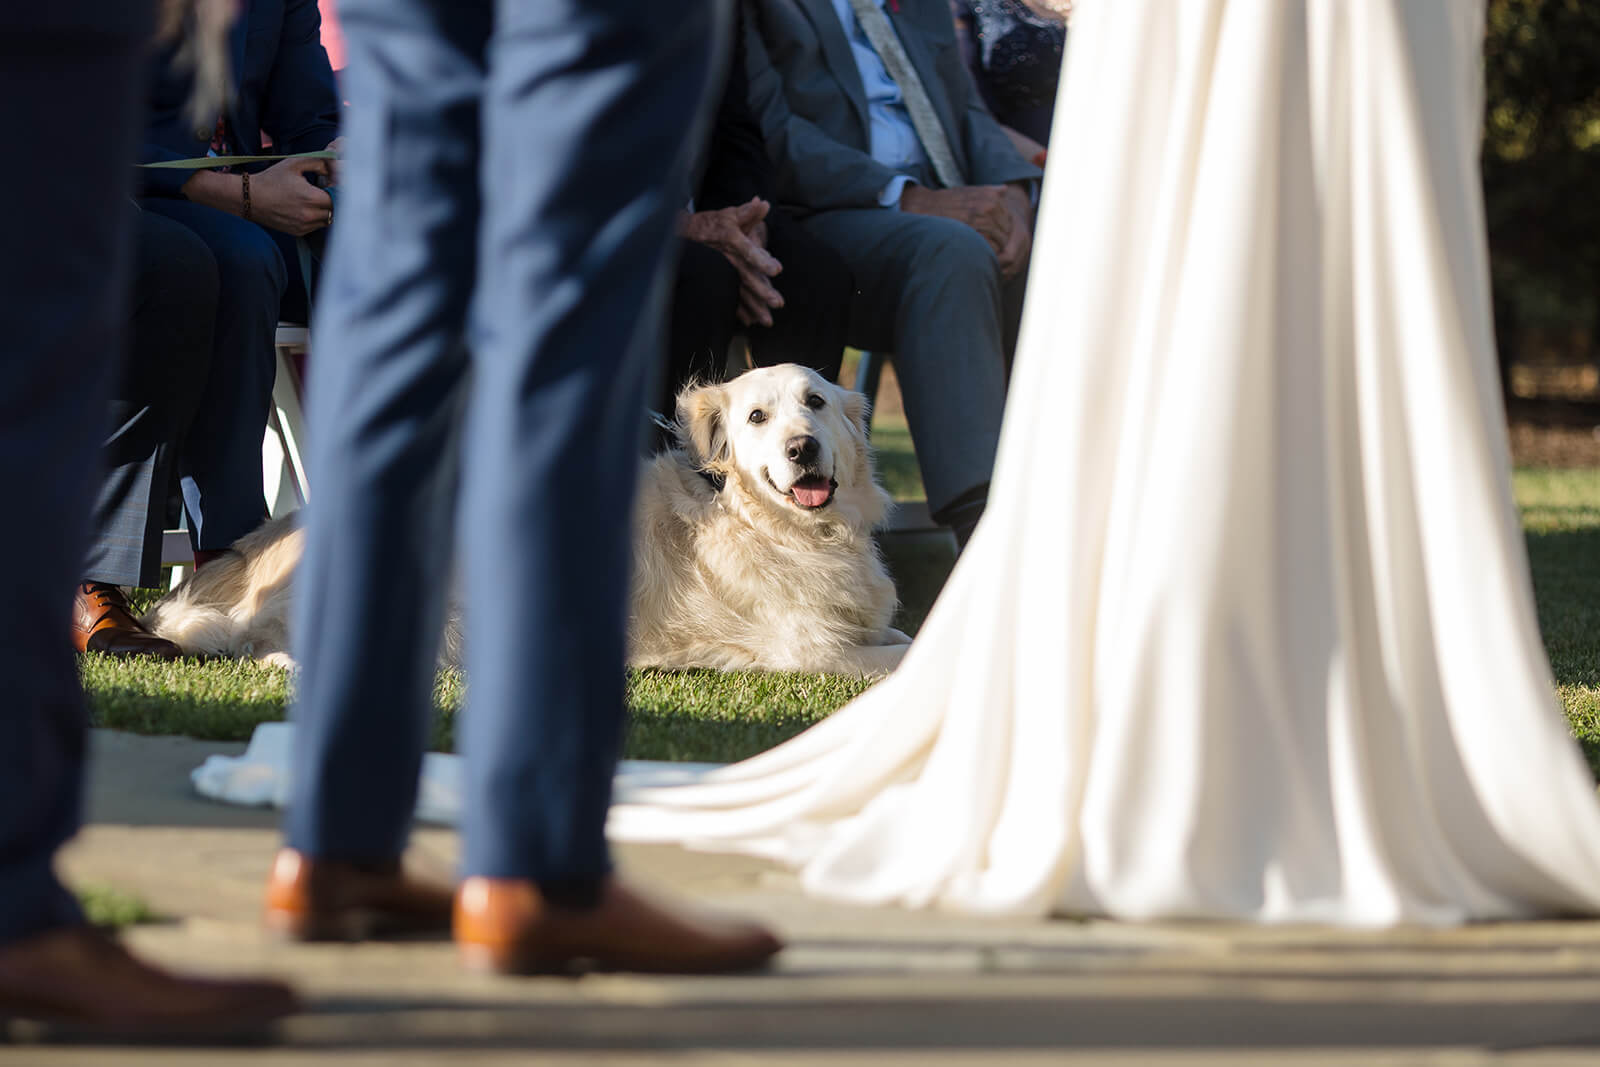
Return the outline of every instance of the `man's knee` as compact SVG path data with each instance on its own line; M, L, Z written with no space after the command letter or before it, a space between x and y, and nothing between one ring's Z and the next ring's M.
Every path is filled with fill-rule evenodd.
M928 227L927 235L918 245L912 267L911 287L926 288L928 283L938 284L944 281L999 295L1002 279L998 260L987 239L966 224L941 218L929 220L939 225Z
M282 254L269 234L254 224L240 219L238 225L227 227L211 245L220 278L222 300L261 302L269 307L272 319L276 321L279 304L288 284L288 272Z
M216 259L204 241L190 230L160 217L141 212L135 238L134 288L137 306L155 302L162 308L199 308L207 317L213 313L219 284Z
M119 400L149 407L157 424L179 426L191 418L208 375L219 287L217 261L203 240L186 228L142 211L136 233L136 268L128 351L117 393Z
M931 343L948 352L954 346L957 360L974 359L987 360L986 349L998 360L1004 358L1002 277L997 259L985 238L963 223L938 218L939 226L931 228L909 259L895 319L896 344L901 347L917 350Z
M133 330L137 334L144 330L169 332L174 336L163 338L162 349L188 342L190 333L198 331L210 337L220 288L218 264L205 241L187 228L148 212L140 212L135 233L135 267L133 283Z

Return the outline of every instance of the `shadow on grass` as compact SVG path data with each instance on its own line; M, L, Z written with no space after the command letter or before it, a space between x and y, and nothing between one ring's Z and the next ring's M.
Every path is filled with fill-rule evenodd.
M798 713L765 718L743 717L713 720L703 719L686 720L670 712L634 709L629 717L624 747L624 758L630 759L727 763L737 762L768 750L800 733L824 717L825 713Z
M868 681L815 675L642 670L629 672L625 694L629 717L623 756L638 759L733 762L771 748L825 717L868 687ZM175 735L220 742L247 742L258 724L285 720L292 684L287 672L236 661L139 662L85 655L79 664L94 726L148 735ZM430 749L454 751L456 719L465 700L466 684L459 671L440 671L433 695L434 711Z
M285 717L285 695L268 692L248 695L212 694L181 688L166 692L152 692L142 686L112 685L85 686L92 726L148 735L174 735L214 741L248 741L256 726L264 722L282 721Z
M917 634L948 578L956 561L954 540L943 530L935 531L888 532L880 536L880 546L894 582L900 603L892 625L913 636Z
M1527 543L1541 633L1568 719L1590 765L1600 778L1600 526L1575 529L1528 533Z
M624 752L625 758L734 762L774 747L818 722L870 686L865 680L816 675L743 672L638 670L630 672L627 693L629 716Z

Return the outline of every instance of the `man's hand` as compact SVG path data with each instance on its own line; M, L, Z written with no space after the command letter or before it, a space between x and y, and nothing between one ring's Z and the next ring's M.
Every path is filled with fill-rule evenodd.
M784 306L783 298L768 280L781 272L782 266L765 248L766 235L765 218L770 206L766 201L753 197L749 202L736 207L686 213L679 216L679 232L681 236L720 251L734 267L740 277L740 300L736 317L745 325L772 325L771 310Z
M284 160L251 177L252 220L294 236L303 236L327 225L331 217L332 201L328 193L307 180L309 175L327 176L330 172L327 160L298 158Z
M998 256L1010 238L1015 216L1006 203L1006 186L967 186L944 189L929 189L909 182L903 189L900 204L901 210L919 214L946 217L965 223L983 236Z
M996 252L1003 279L1015 278L1027 265L1031 251L1031 232L1034 219L1033 207L1029 196L1022 186L1017 184L1004 185L1006 206L1012 217L1012 224L1006 244Z
M946 189L928 189L908 182L903 191L900 206L903 211L951 218L969 225L987 240L995 254L1004 278L1014 278L1026 265L1031 246L1032 208L1026 192L1020 185L969 186Z

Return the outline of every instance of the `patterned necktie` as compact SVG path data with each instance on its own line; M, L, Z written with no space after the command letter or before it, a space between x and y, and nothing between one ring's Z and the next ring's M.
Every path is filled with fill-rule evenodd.
M901 90L913 127L927 154L937 179L943 187L952 188L966 184L956 161L948 139L924 87L886 15L874 0L850 0L859 24L893 80Z

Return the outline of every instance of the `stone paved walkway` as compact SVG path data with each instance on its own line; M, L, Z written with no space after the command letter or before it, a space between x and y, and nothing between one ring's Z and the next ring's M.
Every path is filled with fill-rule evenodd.
M103 733L96 736L88 828L62 858L68 878L138 893L166 920L129 932L138 949L172 965L215 971L268 971L295 980L310 1000L310 1011L284 1026L281 1045L251 1049L129 1049L0 1045L0 1064L78 1065L235 1064L807 1064L958 1065L1019 1064L1600 1064L1600 922L1504 924L1456 930L1354 933L1305 928L1008 921L825 905L801 896L788 874L755 861L698 855L668 848L623 848L619 862L639 878L680 895L761 915L779 926L792 944L771 974L733 978L480 979L459 975L447 942L352 946L281 946L264 941L255 924L261 881L277 841L276 814L215 806L188 793L186 773L209 753L243 747ZM413 860L444 875L456 856L454 832L424 827L417 835Z

